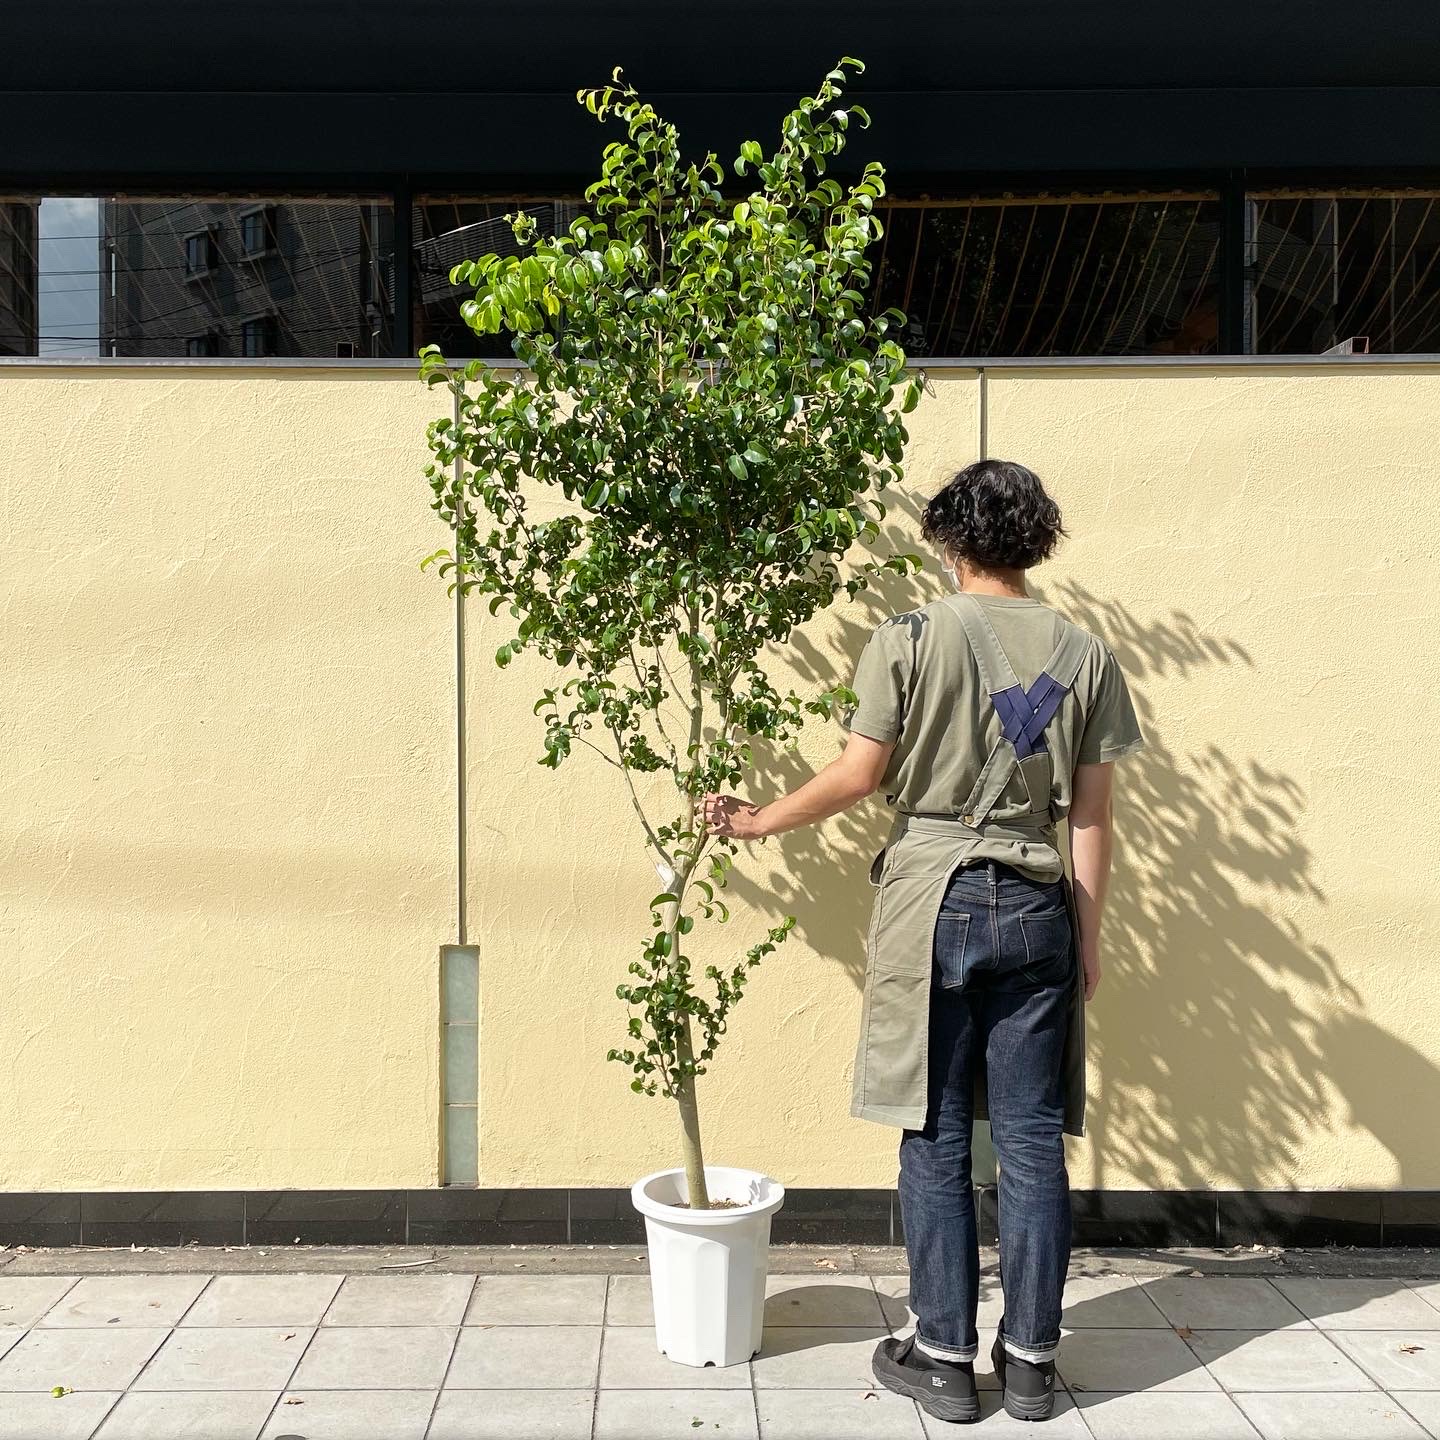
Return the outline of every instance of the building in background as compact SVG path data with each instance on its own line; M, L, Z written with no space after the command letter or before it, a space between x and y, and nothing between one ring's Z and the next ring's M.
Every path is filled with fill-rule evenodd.
M383 199L326 201L256 196L239 201L103 198L96 256L99 314L98 354L117 357L176 356L376 358L392 353L393 249L390 201Z
M1124 0L1097 11L1039 5L908 3L879 12L858 3L719 6L682 33L660 10L633 28L601 6L487 6L481 29L493 54L526 54L543 42L546 63L521 67L453 65L455 13L440 4L381 1L297 10L256 49L251 6L209 6L205 28L172 0L145 12L167 42L158 46L124 9L88 2L14 17L0 80L7 146L0 160L0 353L169 357L405 358L432 341L451 354L509 354L506 337L474 337L459 319L449 265L513 243L503 213L523 205L554 231L568 226L619 122L601 126L574 101L576 88L607 82L614 64L679 128L695 159L760 137L846 52L867 62L848 92L873 114L831 171L842 178L873 157L887 165L886 235L877 253L871 304L906 311L908 350L933 358L1440 351L1440 28L1418 3L1402 4L1358 47L1338 0L1316 6L1219 4L1180 14ZM43 95L47 124L25 124Z
M0 199L0 355L24 356L38 354L39 314L39 267L38 222L40 203L37 197Z

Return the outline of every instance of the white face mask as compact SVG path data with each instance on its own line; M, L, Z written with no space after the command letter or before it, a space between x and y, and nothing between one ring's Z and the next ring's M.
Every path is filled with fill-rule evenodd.
M953 590L958 593L962 592L963 587L958 575L958 570L954 567L947 567L947 574L951 581Z

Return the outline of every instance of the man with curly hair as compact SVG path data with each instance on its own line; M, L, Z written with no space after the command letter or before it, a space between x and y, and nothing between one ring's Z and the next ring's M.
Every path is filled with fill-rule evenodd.
M1051 1415L1072 1224L1063 1135L1085 1133L1084 1011L1101 978L1100 928L1111 860L1113 762L1144 744L1124 676L1107 643L1027 593L1026 572L1050 556L1064 532L1059 508L1030 468L990 458L962 468L927 504L921 528L951 579L953 592L878 625L856 663L846 747L837 759L792 793L761 807L718 793L705 796L700 811L711 832L755 839L825 819L881 788L896 813L891 836L870 867L874 898L851 1114L900 1128L899 1191L916 1325L911 1335L881 1340L872 1362L877 1379L946 1421L979 1419L976 1379L979 1258L971 1164L972 1121L988 1117L998 1161L999 1254L1004 1309L990 1353L1010 1416L1038 1420ZM1056 844L1060 819L1068 820L1073 883Z

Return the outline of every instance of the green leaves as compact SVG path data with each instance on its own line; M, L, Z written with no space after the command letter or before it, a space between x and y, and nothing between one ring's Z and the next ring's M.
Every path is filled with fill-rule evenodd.
M842 594L853 597L887 573L907 574L912 557L854 552L879 540L884 487L902 479L906 415L920 402L924 374L906 374L901 310L870 314L885 172L872 160L843 186L826 168L870 117L842 93L860 61L845 57L781 120L773 147L746 139L728 172L713 153L687 163L677 131L614 70L611 84L576 92L589 114L618 128L564 233L545 233L533 205L507 214L516 245L452 266L451 283L471 288L457 312L473 332L505 336L518 366L448 362L434 344L419 350L419 379L448 387L455 411L428 424L430 500L450 543L421 561L478 601L475 624L494 630L496 666L507 669L522 649L538 669L541 764L607 763L661 885L624 985L628 1047L610 1050L641 1094L675 1094L706 1069L753 967L791 933L792 916L735 960L701 919L723 925L736 841L698 833L692 807L706 791L744 790L759 748L792 746L810 717L830 718L849 694L843 687L804 698L771 674L789 640ZM721 193L730 175L749 178L748 193ZM711 963L692 969L692 947Z

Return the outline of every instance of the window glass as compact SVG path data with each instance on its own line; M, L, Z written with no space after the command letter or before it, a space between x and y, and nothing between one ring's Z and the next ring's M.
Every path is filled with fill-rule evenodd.
M474 285L451 286L448 275L455 264L491 253L504 256L522 253L505 214L523 210L534 215L539 235L564 234L575 217L590 210L579 198L545 199L521 197L477 198L454 195L426 195L416 202L413 213L414 255L412 281L416 321L415 348L437 343L447 359L514 357L508 333L482 335L469 328L460 313L460 305L474 294Z
M1218 250L1221 206L1213 191L1156 197L983 198L938 202L890 196L878 210L886 231L872 250L871 304L878 310L897 305L911 318L902 342L910 354L964 356L1207 353L1218 348ZM458 260L517 250L505 213L521 207L535 213L541 232L560 233L586 208L580 199L487 199L431 196L421 198L415 211L417 344L438 343L447 357L510 357L508 336L478 336L460 319L459 306L473 288L449 285L448 271Z
M0 354L168 357L194 353L191 338L208 334L211 355L245 355L244 321L260 311L272 315L265 353L301 357L333 357L348 345L361 357L393 354L393 211L389 197L216 195L0 196Z
M1382 352L1387 353L1435 353L1440 345L1440 192L1314 191L1276 190L1252 193L1247 201L1246 312L1248 349L1260 353Z
M899 307L910 319L901 345L914 355L977 357L1209 353L1218 349L1219 199L1213 192L1140 196L982 196L942 201L889 197L876 211L886 228L874 251L871 296L876 308Z

